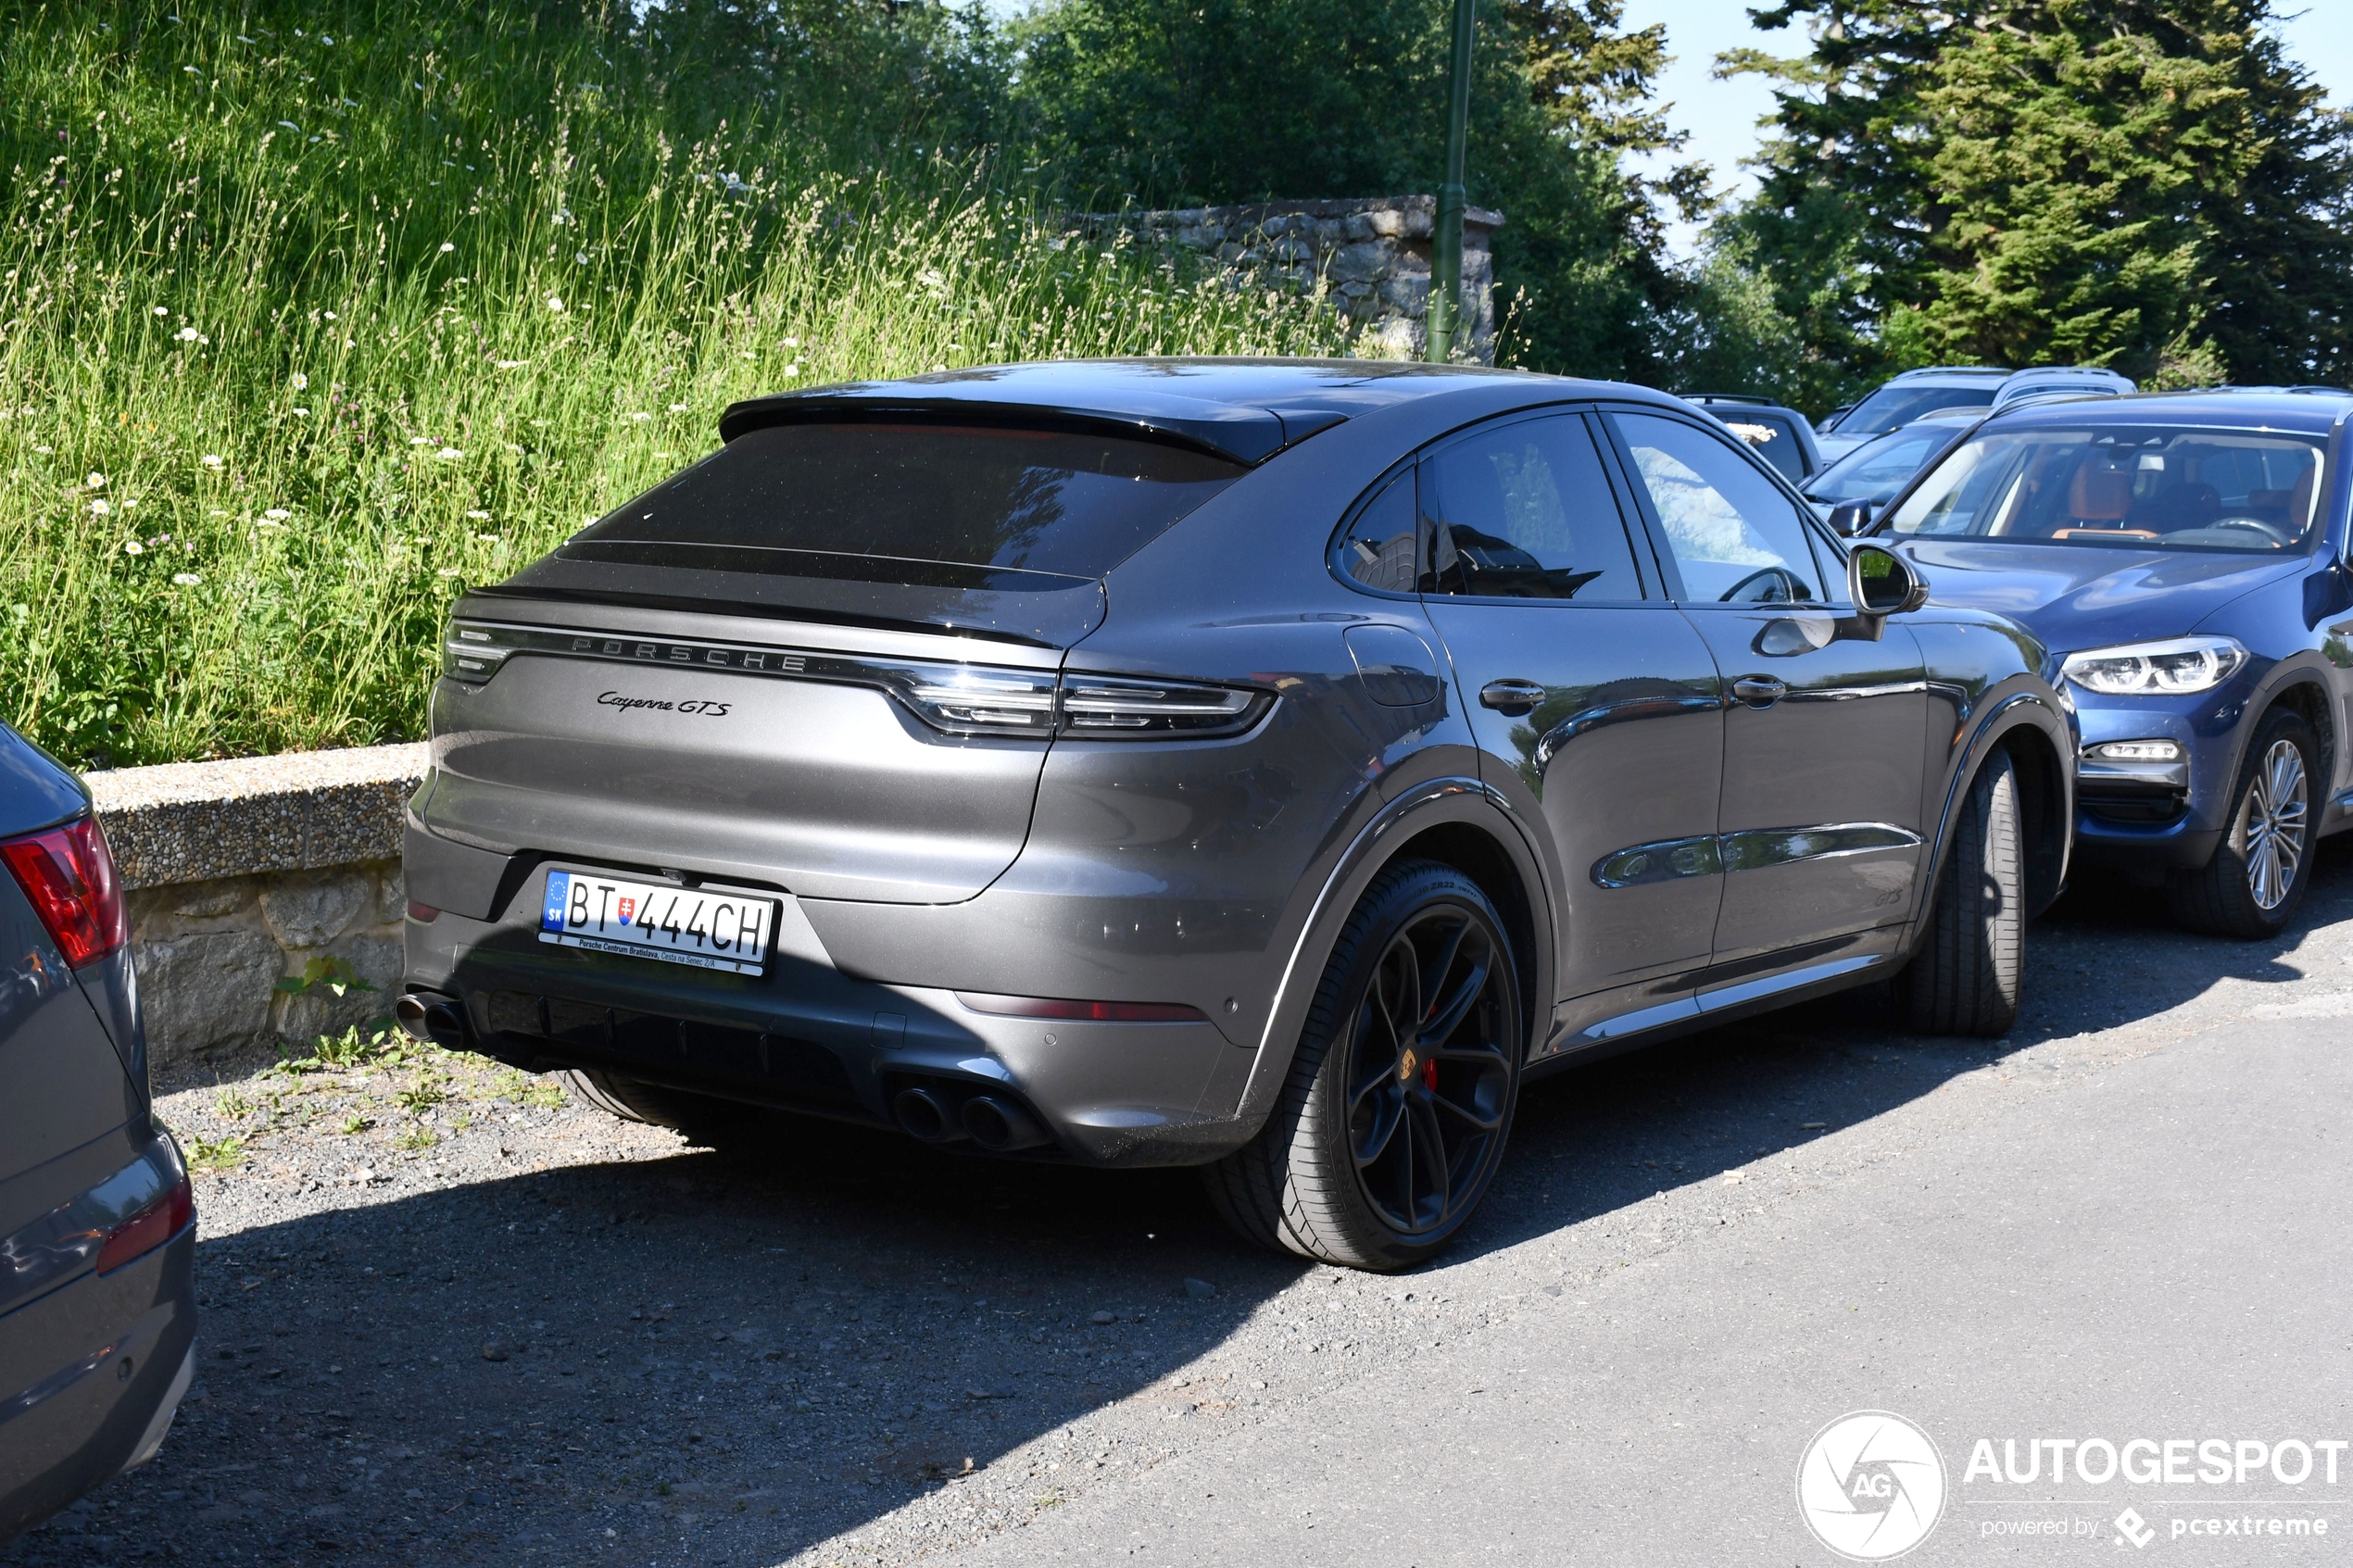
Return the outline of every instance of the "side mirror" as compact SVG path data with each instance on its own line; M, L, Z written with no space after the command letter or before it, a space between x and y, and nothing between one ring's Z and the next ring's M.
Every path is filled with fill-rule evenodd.
M1875 508L1874 503L1868 501L1847 501L1834 505L1827 517L1827 524L1833 533L1843 538L1854 538L1865 533L1872 522Z
M1858 543L1850 552L1847 570L1849 593L1859 619L1881 622L1886 617L1914 611L1926 603L1930 591L1928 583L1905 558L1881 546Z

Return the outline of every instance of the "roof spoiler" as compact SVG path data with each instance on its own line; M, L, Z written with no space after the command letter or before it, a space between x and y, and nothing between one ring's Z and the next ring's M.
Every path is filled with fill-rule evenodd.
M1267 408L1232 405L1143 390L1121 389L1115 407L1071 405L1000 396L989 371L954 372L889 383L854 383L739 401L723 412L719 429L724 443L756 430L788 424L884 421L909 419L1035 428L1073 428L1181 445L1251 466L1346 417L1340 411L1320 408L1282 411Z

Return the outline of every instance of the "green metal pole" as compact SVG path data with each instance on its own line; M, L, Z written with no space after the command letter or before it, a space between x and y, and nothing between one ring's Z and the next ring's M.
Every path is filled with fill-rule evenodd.
M1461 325L1461 282L1464 212L1466 202L1466 173L1467 122L1470 94L1477 0L1453 0L1453 33L1451 69L1446 177L1438 195L1431 288L1428 308L1427 360L1445 363L1451 357Z

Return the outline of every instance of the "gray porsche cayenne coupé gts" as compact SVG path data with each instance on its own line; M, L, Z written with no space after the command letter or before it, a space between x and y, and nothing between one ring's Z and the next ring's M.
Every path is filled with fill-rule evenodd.
M719 450L455 608L433 706L433 769L411 806L404 1022L420 1034L546 1072L612 1112L720 1135L751 1104L860 1118L971 1149L1110 1164L1202 1164L1218 1207L1245 1236L1341 1264L1394 1269L1428 1257L1463 1225L1492 1179L1526 1077L1667 1034L1893 974L1917 1027L1994 1035L2015 1012L2023 922L2062 884L2075 747L2038 645L1998 615L1922 607L1924 584L1892 553L1834 541L1794 490L1713 420L1659 394L1536 375L1361 362L1162 360L1020 365L820 389L732 407Z

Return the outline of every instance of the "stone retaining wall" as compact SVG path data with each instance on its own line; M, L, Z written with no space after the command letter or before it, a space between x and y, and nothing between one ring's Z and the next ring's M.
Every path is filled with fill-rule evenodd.
M1125 229L1143 242L1201 254L1237 274L1285 278L1304 290L1326 285L1342 311L1369 329L1360 353L1396 358L1418 358L1426 346L1436 200L1428 194L1278 202L1080 217L1092 237ZM1495 333L1491 236L1504 220L1499 212L1473 207L1466 210L1463 265L1465 327L1459 356L1477 363L1493 363Z
M152 1060L160 1066L264 1037L304 1041L386 1015L402 969L401 926L406 906L399 864L404 804L427 770L428 747L415 744L94 772L84 776L123 877ZM296 993L277 988L308 976L311 982ZM356 975L363 986L335 985Z

